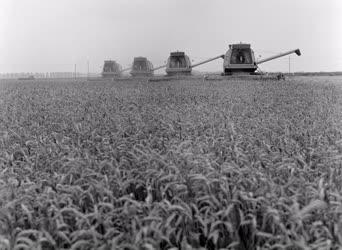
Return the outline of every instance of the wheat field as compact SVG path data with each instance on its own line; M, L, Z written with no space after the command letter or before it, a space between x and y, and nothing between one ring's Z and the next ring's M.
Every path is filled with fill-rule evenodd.
M49 81L1 81L0 89L0 249L237 249L241 250L264 249L342 249L342 77L298 77L282 81L254 81L242 80L220 81L204 81L197 79L164 82L130 81L125 82Z

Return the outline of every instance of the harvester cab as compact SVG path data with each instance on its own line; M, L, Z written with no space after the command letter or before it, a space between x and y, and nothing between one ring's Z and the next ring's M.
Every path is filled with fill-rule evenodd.
M111 60L107 60L103 62L105 63L104 64L102 72L102 77L105 78L110 78L117 77L121 76L122 70L122 66L115 61Z
M256 66L255 61L254 53L250 46L250 44L244 44L240 43L242 44L233 44L229 45L229 49L226 53L224 59L223 68L224 66L224 74L228 75L236 72L251 73L255 72L257 68L257 64Z
M190 75L191 73L192 68L191 66L191 62L188 56L183 52L176 51L178 52L171 52L169 57L167 61L166 68L166 73L169 75Z
M130 73L133 77L138 76L153 76L154 71L153 70L153 66L151 62L145 57L135 57L134 59Z

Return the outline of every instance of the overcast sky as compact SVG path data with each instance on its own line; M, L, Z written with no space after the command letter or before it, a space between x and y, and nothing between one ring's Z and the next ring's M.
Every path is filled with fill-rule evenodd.
M171 51L179 50L185 52L194 63L226 52L229 43L243 42L250 43L257 57L266 57L286 50L298 48L302 49L302 57L291 56L291 69L297 71L342 71L342 0L243 0L238 1L218 0L52 0L0 0L0 73L9 72L37 72L72 71L76 63L78 71L86 72L89 60L91 72L100 72L104 60L109 59L117 60L124 68L130 64L135 56L146 56L156 66L163 64ZM271 71L288 71L288 56L262 65L260 69ZM222 59L196 68L205 71L222 71Z

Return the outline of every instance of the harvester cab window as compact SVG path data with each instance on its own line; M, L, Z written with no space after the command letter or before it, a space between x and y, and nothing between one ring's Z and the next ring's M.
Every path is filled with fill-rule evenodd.
M146 63L145 61L136 61L134 64L134 70L147 70Z
M250 49L233 49L232 52L231 56L231 60L230 63L233 64L251 64L252 62L251 52Z
M114 72L115 70L114 64L112 63L105 63L103 70L105 72Z
M111 68L111 66L107 64L105 64L104 67L103 71L105 72L109 72L112 71Z
M186 61L184 56L174 56L170 58L170 68L185 68L186 66Z

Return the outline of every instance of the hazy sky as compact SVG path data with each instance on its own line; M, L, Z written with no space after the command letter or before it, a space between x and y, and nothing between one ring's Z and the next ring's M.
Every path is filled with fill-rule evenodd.
M264 57L290 49L301 48L302 57L291 56L292 69L298 71L342 71L342 0L243 0L237 1L225 0L59 0L0 0L0 72L35 72L72 71L75 63L79 72L86 72L88 59L92 72L100 72L104 59L115 59L124 67L131 64L134 56L147 56L155 66L163 64L170 52L176 50L185 51L194 63L226 52L229 43L244 42L251 43L256 55ZM288 70L288 56L262 65L261 70ZM222 71L222 59L198 67L198 70Z

